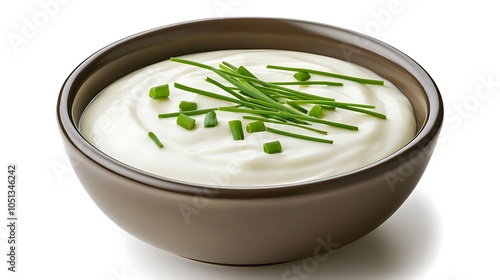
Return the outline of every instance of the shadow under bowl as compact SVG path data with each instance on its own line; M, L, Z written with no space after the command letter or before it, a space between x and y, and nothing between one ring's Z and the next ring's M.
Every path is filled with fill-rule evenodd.
M443 103L437 87L425 70L409 57L389 45L369 37L347 30L317 23L286 19L264 18L231 18L202 20L166 26L130 36L105 47L82 62L68 77L61 89L57 105L58 122L67 154L80 181L97 206L114 222L132 235L154 246L187 258L213 263L236 265L258 265L290 261L332 250L358 239L378 227L398 209L416 186L430 159L443 121ZM368 166L340 175L305 183L255 189L217 188L172 180L141 171L111 158L91 145L79 132L78 125L84 109L101 90L121 77L143 67L175 56L225 49L283 49L318 54L352 62L372 70L393 83L410 101L414 109L417 125L416 135L409 143L393 154Z

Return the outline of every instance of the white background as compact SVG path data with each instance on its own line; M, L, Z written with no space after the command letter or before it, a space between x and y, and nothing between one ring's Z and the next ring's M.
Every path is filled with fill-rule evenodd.
M439 144L425 174L414 192L396 214L376 230L360 240L337 251L303 279L430 279L451 280L474 279L500 279L500 192L497 178L500 154L499 143L500 74L499 16L494 1L377 0L373 1L279 1L243 0L121 1L32 0L28 1L4 1L0 4L1 94L0 110L1 156L0 172L4 177L0 190L0 216L2 221L0 229L0 279L137 279L281 279L284 272L302 261L262 267L230 267L210 265L180 258L147 245L124 232L100 212L85 192L69 166L56 123L56 99L63 81L78 64L101 47L132 34L163 25L201 18L250 16L295 18L325 23L359 31L379 39L403 51L422 65L436 81L445 100L446 117ZM18 163L18 273L11 273L7 271L6 172L9 162Z

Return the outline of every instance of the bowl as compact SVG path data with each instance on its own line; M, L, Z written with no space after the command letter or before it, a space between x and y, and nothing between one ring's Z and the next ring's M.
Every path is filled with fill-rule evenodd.
M97 51L76 67L63 84L57 103L57 119L66 152L81 183L95 203L108 217L125 231L149 244L185 258L206 262L231 265L258 265L285 262L309 257L324 258L334 250L358 239L377 228L399 208L412 192L420 179L432 155L443 120L443 105L438 88L426 71L408 56L383 42L345 29L313 22L274 18L229 18L193 21L157 28L124 38ZM417 125L417 134L408 144L389 156L362 168L339 175L306 183L255 188L238 189L227 187L213 187L171 180L139 170L113 159L89 144L78 130L78 123L85 108L102 89L119 78L142 67L176 56L214 50L255 48L291 50L319 54L352 62L372 70L393 83L408 98L414 109Z

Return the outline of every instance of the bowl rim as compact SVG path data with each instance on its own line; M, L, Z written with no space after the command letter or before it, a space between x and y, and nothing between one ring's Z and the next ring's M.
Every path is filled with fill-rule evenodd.
M74 69L65 80L60 90L57 102L57 119L60 132L68 143L93 162L120 176L142 183L147 187L184 194L201 194L208 197L227 198L262 198L294 195L308 193L313 193L337 189L348 186L350 183L362 181L380 174L382 166L390 163L398 165L401 163L401 158L408 158L411 153L423 149L436 140L441 129L444 111L442 97L436 84L426 70L410 57L397 49L375 38L347 29L331 25L310 21L286 18L260 17L240 17L236 18L212 18L187 21L162 26L143 31L121 39L105 46L89 56ZM423 86L427 99L428 113L422 127L408 143L393 153L379 160L360 168L336 175L304 182L278 185L250 187L203 185L168 178L146 172L123 163L111 157L97 149L86 140L74 124L69 103L69 93L73 90L73 84L82 71L102 56L114 49L130 41L139 40L150 34L191 24L204 24L214 21L237 21L240 20L258 20L277 21L303 25L311 25L329 28L333 32L339 32L349 36L354 36L377 46L387 55L396 56L412 67L418 73L420 78L428 82ZM335 182L336 186L328 186Z

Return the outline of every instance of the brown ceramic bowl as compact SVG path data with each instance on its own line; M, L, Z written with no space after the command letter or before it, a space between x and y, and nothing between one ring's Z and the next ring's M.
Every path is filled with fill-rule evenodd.
M196 21L162 27L131 36L103 48L81 63L69 76L61 89L57 107L58 122L67 153L82 184L100 209L121 228L147 243L184 257L212 263L240 265L266 264L290 261L310 256L325 257L324 252L348 244L374 230L393 214L409 196L425 170L438 137L443 117L443 104L437 87L429 75L413 60L394 48L376 40L348 30L316 23L284 19L258 18L232 18ZM413 106L417 122L417 133L412 141L393 154L368 166L341 175L301 184L252 189L215 188L170 180L141 171L113 159L95 148L84 139L77 128L83 110L102 89L119 78L137 69L175 56L215 50L251 48L283 49L320 54L353 62L376 72L396 85L407 97Z

